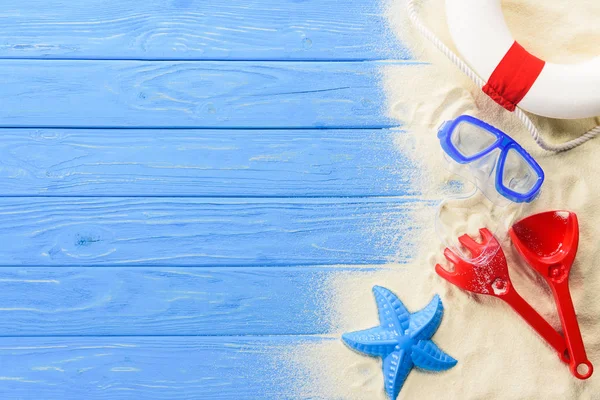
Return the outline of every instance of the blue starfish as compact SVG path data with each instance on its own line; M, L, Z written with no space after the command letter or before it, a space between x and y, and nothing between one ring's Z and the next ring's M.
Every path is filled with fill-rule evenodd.
M397 397L407 377L414 366L431 371L441 371L450 369L458 362L438 348L430 339L437 330L443 316L443 305L437 294L428 305L420 311L410 314L398 297L386 288L375 286L373 290L377 303L379 314L380 326L362 331L347 333L342 336L342 340L350 347L359 352L372 356L377 356L383 358L383 370L385 389L389 397L393 400Z

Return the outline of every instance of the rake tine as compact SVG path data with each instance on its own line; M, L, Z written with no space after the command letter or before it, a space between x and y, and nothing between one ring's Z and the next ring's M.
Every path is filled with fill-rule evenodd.
M473 239L473 238L466 234L464 234L458 238L459 242L469 250L472 252L479 251L481 250L482 246L482 245Z
M453 251L447 248L444 251L444 255L447 260L451 263L454 264L455 268L459 265L461 261L460 257L456 255Z
M442 267L440 264L436 264L435 269L436 273L441 277L446 280L456 285L453 278L456 276L456 270L453 272L451 272Z
M487 228L483 228L479 230L481 237L482 235L483 243L487 243L491 241L494 237L494 236Z

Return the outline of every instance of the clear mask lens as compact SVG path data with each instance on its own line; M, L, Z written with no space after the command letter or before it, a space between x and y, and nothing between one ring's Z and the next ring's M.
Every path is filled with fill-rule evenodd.
M494 145L499 139L489 131L478 126L465 121L458 124L454 129L450 138L454 146L463 156L468 158L473 157L484 152Z
M512 148L508 150L503 170L502 181L503 186L508 189L519 194L525 195L531 192L538 180L539 176L528 162L524 159L522 155Z

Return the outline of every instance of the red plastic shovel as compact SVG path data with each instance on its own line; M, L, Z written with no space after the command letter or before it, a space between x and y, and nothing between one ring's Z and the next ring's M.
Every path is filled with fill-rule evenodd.
M528 217L516 223L509 231L513 243L523 258L527 261L529 265L543 276L551 288L556 302L570 356L569 364L572 374L580 379L587 379L593 374L593 367L586 354L574 307L569 290L568 281L569 273L577 252L579 237L578 220L574 213L566 211L550 211Z
M518 294L510 280L506 259L503 251L498 241L488 229L484 228L479 231L486 245L479 243L466 234L458 238L460 242L478 262L469 262L462 259L447 247L443 253L447 260L454 265L454 271L448 271L438 264L435 269L438 275L455 285L467 291L497 297L506 302L541 336L555 349L563 362L570 363L566 342L564 338L534 309Z

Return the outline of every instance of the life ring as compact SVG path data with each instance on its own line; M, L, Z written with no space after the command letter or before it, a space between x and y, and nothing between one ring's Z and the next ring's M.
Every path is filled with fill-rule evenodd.
M449 29L454 42L459 52L466 61L487 83L483 90L498 103L512 112L516 106L537 115L554 118L567 119L594 117L600 115L600 56L587 62L576 64L555 64L543 61L530 53L515 41L505 21L501 6L501 0L446 0L446 12Z

